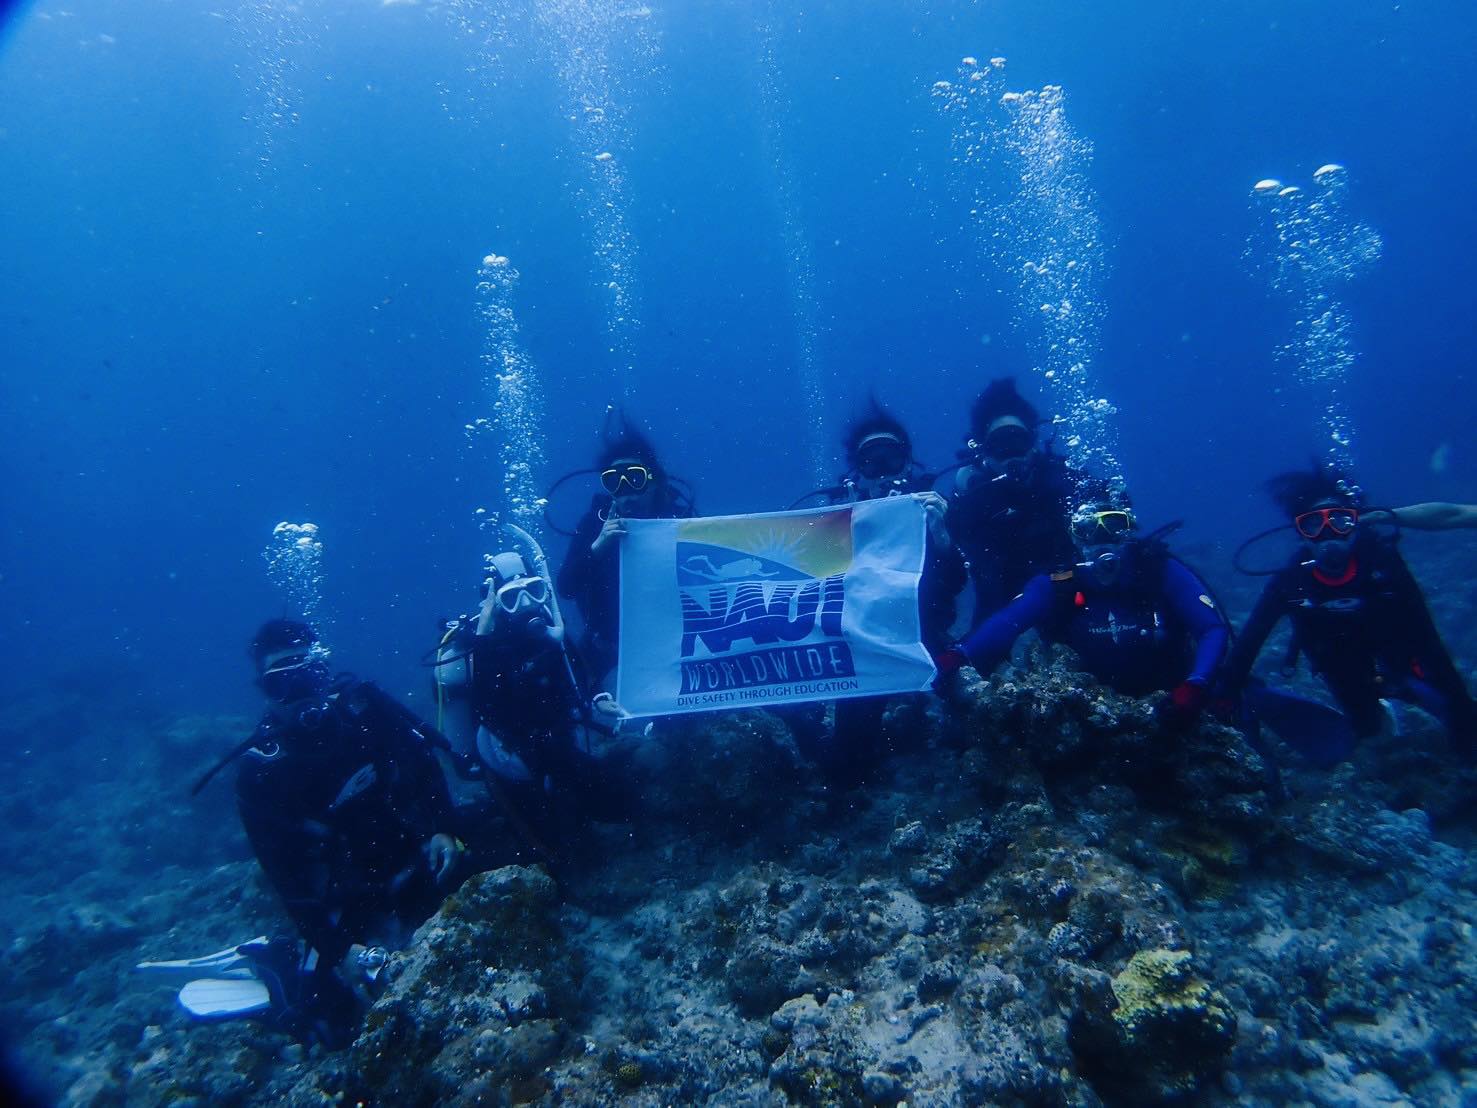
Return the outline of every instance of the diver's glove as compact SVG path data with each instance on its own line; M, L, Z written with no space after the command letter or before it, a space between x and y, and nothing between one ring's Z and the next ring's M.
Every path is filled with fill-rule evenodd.
M1186 730L1194 724L1208 703L1209 695L1205 684L1201 681L1187 680L1178 684L1156 708L1156 717L1162 725L1173 730Z
M937 669L938 673L935 683L935 687L950 680L965 666L971 663L960 645L954 644L934 654L932 659Z

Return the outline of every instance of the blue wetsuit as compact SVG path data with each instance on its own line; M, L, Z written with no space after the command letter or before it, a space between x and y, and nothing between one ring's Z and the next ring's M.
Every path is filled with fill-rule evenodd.
M1202 581L1184 564L1166 554L1155 554L1139 544L1126 544L1122 552L1123 565L1113 584L1100 586L1086 575L1055 581L1045 574L1032 578L1019 596L988 620L961 645L974 668L986 674L1008 657L1016 640L1028 629L1037 629L1047 641L1065 643L1077 653L1087 671L1122 694L1139 696L1171 688L1184 681L1208 686L1228 647L1229 628Z

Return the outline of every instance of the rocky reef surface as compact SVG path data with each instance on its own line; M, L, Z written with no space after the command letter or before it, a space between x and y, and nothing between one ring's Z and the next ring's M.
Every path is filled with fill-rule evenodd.
M832 789L800 761L784 722L763 713L688 718L622 744L645 816L633 827L604 826L563 864L506 866L470 877L399 954L355 1044L338 1054L306 1049L254 1022L190 1025L167 990L131 974L136 960L198 954L284 926L242 843L224 786L191 803L189 779L242 732L244 720L136 721L117 764L24 753L23 735L55 722L12 713L1 748L13 781L0 813L12 860L0 885L13 914L0 1016L44 1084L66 1105L548 1104L1477 1105L1477 891L1472 770L1454 762L1437 727L1414 711L1402 715L1403 732L1365 744L1348 764L1320 773L1274 742L1282 785L1236 731L1210 720L1187 734L1160 729L1149 704L1106 692L1072 670L1068 654L1030 647L989 681L965 681L948 702L899 699L885 722L898 751L860 788Z

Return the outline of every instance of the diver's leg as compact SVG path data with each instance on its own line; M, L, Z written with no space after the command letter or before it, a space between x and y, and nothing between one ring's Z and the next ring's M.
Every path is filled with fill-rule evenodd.
M1359 738L1368 738L1379 734L1385 726L1386 716L1380 702L1382 689L1378 683L1372 664L1361 664L1360 660L1336 656L1316 660L1315 669Z
M888 700L883 697L865 697L838 701L835 710L835 722L829 770L829 775L840 784L854 785L864 780L887 752L883 732L883 720Z

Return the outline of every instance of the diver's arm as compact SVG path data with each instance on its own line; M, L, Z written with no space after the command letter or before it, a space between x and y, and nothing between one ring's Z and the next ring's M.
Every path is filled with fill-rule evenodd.
M1056 587L1047 575L1039 575L1028 582L1024 591L1004 608L990 617L960 647L973 667L981 674L988 674L1008 656L1016 641L1026 630L1042 625L1052 612Z
M1401 615L1409 628L1420 655L1411 661L1420 667L1421 676L1442 694L1456 701L1470 701L1470 696L1460 671L1452 659L1431 614L1420 585L1398 553L1391 549L1385 566L1401 606Z
M1384 509L1367 512L1361 516L1362 520L1378 523L1393 522L1404 528L1428 531L1441 531L1463 529L1477 529L1477 504L1462 504L1447 502L1424 502L1394 509Z
M628 531L627 522L612 511L590 546L591 554L597 557L607 557Z
M1264 590L1234 646L1221 674L1221 692L1232 697L1239 695L1267 638L1286 611L1287 574L1291 571L1285 570L1273 577Z
M581 519L570 542L564 559L557 574L555 583L560 596L573 600L578 604L583 604L592 579L594 556L591 549L603 526L599 512L598 499Z
M924 506L927 528L927 538L930 543L940 546L950 546L951 542L945 521L948 508L948 503L939 493L930 490L911 494Z
M1229 626L1212 599L1208 588L1187 566L1172 557L1165 561L1163 584L1164 593L1171 608L1196 641L1193 665L1185 680L1204 686L1209 686L1225 656L1229 640Z
M406 773L404 796L397 799L397 808L408 825L415 828L426 838L445 831L452 824L452 804L444 770L431 745L415 739L408 733L403 734L400 761Z
M396 798L397 814L404 823L429 837L450 825L452 807L444 773L434 751L439 747L451 754L451 745L443 736L412 711L371 682L363 682L358 690L372 707L373 716L363 724L385 757L403 769L405 787Z
M486 639L492 632L497 608L496 594L495 590L489 587L488 592L483 601L475 628L475 639L480 640Z
M348 948L350 940L335 927L333 906L324 902L314 879L314 870L303 836L296 831L300 825L284 816L279 804L262 781L248 770L247 775L238 781L238 808L245 832L260 866L303 939L331 964L337 962Z
M968 581L968 570L963 556L956 546L928 543L925 570L928 587L934 595L952 600L962 592Z

